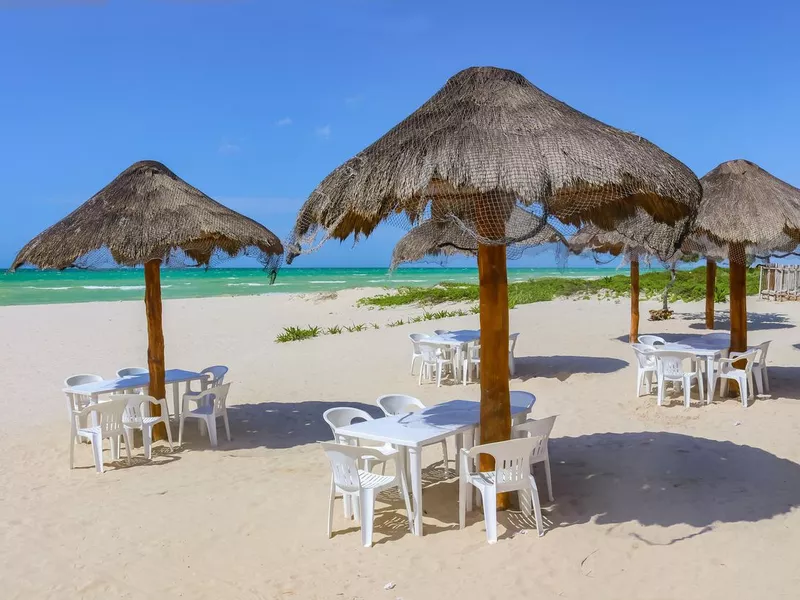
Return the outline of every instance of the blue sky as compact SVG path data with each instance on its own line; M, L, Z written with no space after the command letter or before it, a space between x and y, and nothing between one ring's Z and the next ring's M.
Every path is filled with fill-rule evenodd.
M0 265L7 265L24 242L89 198L129 164L144 158L161 160L191 184L285 236L300 204L326 174L418 107L460 69L474 65L493 65L517 70L542 89L577 108L616 127L637 132L684 161L701 176L724 160L746 157L794 185L800 185L799 38L800 7L795 3L677 0L670 2L608 1L519 2L351 0L268 2L240 0L0 0ZM329 242L319 253L298 259L296 266L383 266L402 231L387 224L359 246ZM553 257L524 258L510 266L553 265Z

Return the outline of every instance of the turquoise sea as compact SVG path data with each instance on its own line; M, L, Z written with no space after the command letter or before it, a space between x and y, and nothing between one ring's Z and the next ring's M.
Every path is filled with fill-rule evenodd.
M476 268L402 268L390 273L386 268L301 268L283 267L272 286L263 270L240 268L216 269L162 269L162 293L164 298L181 298L335 291L349 288L372 287L431 286L443 281L477 283L478 274ZM118 269L114 270L78 270L52 271L22 270L15 273L0 273L0 305L46 304L102 301L143 300L144 281L142 269ZM623 272L613 268L510 268L508 274L509 282L545 277L569 277L592 278Z

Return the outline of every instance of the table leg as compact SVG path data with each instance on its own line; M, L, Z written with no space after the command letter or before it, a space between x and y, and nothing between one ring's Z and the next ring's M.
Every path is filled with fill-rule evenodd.
M413 500L414 524L414 534L418 536L423 536L423 523L422 519L423 513L422 490L421 459L421 453L419 448L409 446L408 450L411 475L411 481Z
M475 431L470 429L463 437L463 446L465 450L469 450L474 446ZM468 487L466 502L466 512L471 512L473 505L473 495L476 489L471 483ZM461 462L461 458L459 455L459 463Z
M706 368L707 372L707 403L711 403L713 399L715 381L714 370L714 356L710 354L707 358Z
M175 419L179 418L179 382L174 382L173 385L173 412Z

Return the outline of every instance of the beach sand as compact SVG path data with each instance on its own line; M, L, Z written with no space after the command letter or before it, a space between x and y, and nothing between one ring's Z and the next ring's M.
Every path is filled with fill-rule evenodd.
M744 409L735 398L685 409L677 396L658 408L655 396L635 397L635 357L624 341L629 323L628 301L565 300L520 306L511 312L511 330L519 332L517 375L510 388L536 393L533 417L558 414L551 445L555 503L542 499L547 533L540 539L530 518L512 511L500 515L499 542L488 546L480 513L470 514L466 530L458 530L457 483L441 477L441 449L426 448L425 538L410 536L401 502L378 503L373 548L361 548L357 525L344 519L337 500L332 540L325 536L329 467L316 441L331 438L320 414L343 401L373 408L376 396L393 392L413 394L429 404L456 398L479 399L479 385L419 385L409 373L409 332L478 327L478 315L386 328L386 323L422 311L418 308L370 310L353 306L364 290L349 290L330 298L279 296L169 300L164 305L167 368L199 369L216 363L229 365L231 440L213 451L192 425L183 448L171 455L160 442L150 463L136 447L133 467L107 465L105 475L95 475L89 446L76 448L76 470L68 470L68 422L61 382L70 374L92 372L111 378L119 367L147 365L143 303L125 302L0 308L4 373L0 404L2 447L0 466L0 576L3 599L62 598L329 599L542 598L645 599L797 598L800 581L796 559L800 541L800 337L800 305L750 301L752 343L773 339L770 357L773 396ZM285 325L343 325L373 321L383 328L284 344L272 342ZM702 305L676 303L676 320L660 323L642 322L642 333L699 333ZM646 301L641 314L659 304Z

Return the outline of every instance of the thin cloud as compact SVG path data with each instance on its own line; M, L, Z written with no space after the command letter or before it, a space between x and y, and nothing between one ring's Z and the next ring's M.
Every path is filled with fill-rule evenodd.
M323 139L330 139L332 132L331 125L324 125L326 126L318 127L315 131L316 135Z
M218 149L218 154L229 155L236 154L241 151L241 147L238 145L227 141L223 141L220 145Z
M284 117L275 122L275 126L280 127L284 127L289 126L293 124L293 122L292 118L288 117Z

